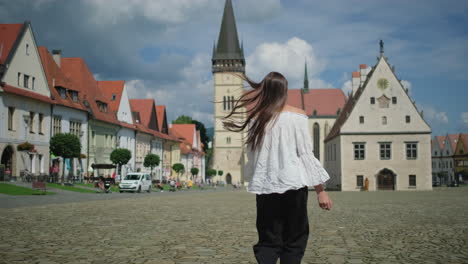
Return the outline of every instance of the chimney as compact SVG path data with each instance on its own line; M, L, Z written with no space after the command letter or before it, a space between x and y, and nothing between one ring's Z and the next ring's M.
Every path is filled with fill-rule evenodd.
M360 72L356 72L358 71L352 73L352 93L354 96L356 92L360 85L360 80L361 76Z
M62 51L59 49L55 50L52 51L53 58L55 62L58 66L59 68L61 67L61 63Z
M367 65L365 64L361 64L360 67L360 82L361 86L366 80L367 76Z

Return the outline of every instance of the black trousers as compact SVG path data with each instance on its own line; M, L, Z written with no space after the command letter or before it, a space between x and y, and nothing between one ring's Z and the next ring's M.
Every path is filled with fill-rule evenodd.
M276 263L279 257L281 264L291 264L300 263L306 248L309 232L309 225L307 211L308 188L305 187L298 190L291 190L281 194L264 194L256 196L257 212L256 224L259 238L258 242L253 248L256 259L259 264L272 264Z

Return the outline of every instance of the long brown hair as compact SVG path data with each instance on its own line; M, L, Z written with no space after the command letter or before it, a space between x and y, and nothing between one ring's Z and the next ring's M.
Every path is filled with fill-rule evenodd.
M248 129L246 144L250 145L252 150L256 150L263 141L266 127L271 120L276 121L277 116L286 104L288 85L286 78L281 73L275 72L269 72L259 84L246 77L242 78L254 89L244 93L235 103L231 112L224 118L223 127L227 130L234 132L242 132L254 118L254 121ZM246 114L246 120L240 120L243 114ZM245 106L246 110L242 111Z

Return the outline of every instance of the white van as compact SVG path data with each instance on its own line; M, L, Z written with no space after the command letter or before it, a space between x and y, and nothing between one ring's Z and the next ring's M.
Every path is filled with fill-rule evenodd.
M123 191L139 192L144 191L151 192L152 182L151 177L149 174L145 173L128 173L125 177L120 183L119 185L119 189L120 193L125 192Z

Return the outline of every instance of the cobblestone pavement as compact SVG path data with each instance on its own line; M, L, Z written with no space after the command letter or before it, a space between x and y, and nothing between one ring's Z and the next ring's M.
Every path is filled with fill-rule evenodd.
M196 192L168 195L151 195L108 200L100 200L0 209L0 263L178 263L255 263L252 248L257 239L255 224L255 196L242 191L230 192ZM332 212L323 211L318 208L314 193L310 192L309 215L311 226L311 234L303 263L468 263L468 187L464 187L428 192L330 192L335 204Z

